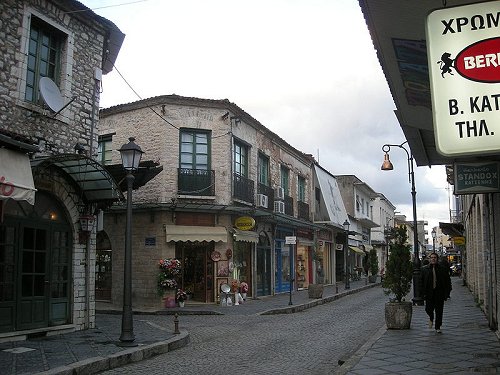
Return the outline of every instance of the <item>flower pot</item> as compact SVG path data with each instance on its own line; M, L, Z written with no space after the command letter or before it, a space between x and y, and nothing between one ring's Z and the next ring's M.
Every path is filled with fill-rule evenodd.
M385 304L385 316L386 324L388 329L409 329L411 324L412 314L412 302L389 302Z
M179 307L183 308L185 305L185 301L180 301L178 302L179 306Z
M368 278L369 282L372 283L376 283L377 281L377 275L370 275Z
M247 295L247 293L241 293L241 295L244 301L246 301Z
M175 297L171 296L168 296L164 298L164 304L165 308L172 308L176 307L176 304Z

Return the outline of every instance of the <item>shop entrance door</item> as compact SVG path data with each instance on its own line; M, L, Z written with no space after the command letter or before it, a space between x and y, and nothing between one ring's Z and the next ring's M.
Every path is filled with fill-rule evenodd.
M183 269L182 280L180 285L186 292L190 294L192 300L200 302L214 302L213 289L213 262L209 256L213 249L213 245L208 244L188 243L178 243L176 250L176 258L183 260Z
M17 328L23 330L44 327L48 326L48 310L49 298L48 293L49 289L48 260L49 237L47 228L24 226L22 229L20 255L20 284L17 310L18 314L17 318L18 322Z
M289 292L290 288L290 245L285 245L283 241L276 241L276 245L275 252L276 256L275 263L276 268L275 273L275 293Z

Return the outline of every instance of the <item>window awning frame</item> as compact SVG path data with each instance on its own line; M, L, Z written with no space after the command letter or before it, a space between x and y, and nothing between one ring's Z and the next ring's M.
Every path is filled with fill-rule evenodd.
M165 225L166 237L166 242L204 242L202 241L211 242L211 241L218 242L227 242L227 231L226 227L214 226L216 227L204 226L196 226L174 225Z
M233 228L232 230L233 232L233 236L235 241L258 243L259 241L259 235L257 232L251 231L244 231L237 229Z
M57 168L65 177L70 182L78 189L77 193L81 193L83 199L88 203L114 202L125 199L119 187L109 172L98 162L84 155L78 154L59 154L50 156L40 157L32 160L31 163L32 168L48 168L52 166Z

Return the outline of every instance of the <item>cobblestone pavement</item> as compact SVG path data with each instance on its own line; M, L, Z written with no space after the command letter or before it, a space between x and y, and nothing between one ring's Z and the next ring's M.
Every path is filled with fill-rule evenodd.
M230 314L222 315L181 315L181 327L189 330L191 341L190 345L151 359L106 372L104 374L192 374L219 375L239 373L244 374L333 374L339 366L338 361L349 357L384 325L384 304L387 299L380 287L365 290L294 314L250 315L237 314L242 306L230 308Z

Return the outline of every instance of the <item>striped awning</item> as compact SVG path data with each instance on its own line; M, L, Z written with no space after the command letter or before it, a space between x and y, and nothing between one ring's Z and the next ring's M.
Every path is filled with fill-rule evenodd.
M25 153L5 148L0 148L0 200L4 200L11 199L19 201L25 201L32 205L35 203L35 194L36 190L34 186L34 182L29 157Z
M172 225L166 225L166 242L174 241L175 242L201 242L205 241L208 242L212 241L217 242L228 242L227 235L227 231L225 227L194 226Z
M350 249L356 253L360 254L365 255L365 252L361 249L359 247L353 246L349 246Z
M235 241L249 242L258 243L259 241L259 236L256 232L250 231L244 231L236 229L232 229L234 232L233 236L234 236Z

